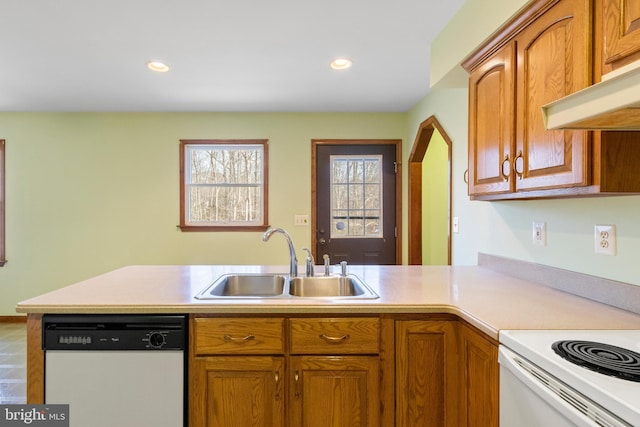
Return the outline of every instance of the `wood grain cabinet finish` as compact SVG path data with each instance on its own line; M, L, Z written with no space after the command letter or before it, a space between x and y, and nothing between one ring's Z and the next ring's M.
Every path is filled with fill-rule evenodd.
M624 63L630 58L640 59L640 3L636 1L616 0L534 0L464 61L463 66L469 73L469 165L468 188L471 200L488 200L572 197L603 195L636 194L640 192L640 174L637 160L640 156L640 132L546 130L541 113L541 106L584 88L599 80L602 71L606 71L604 61L613 61L611 42L629 54L615 63ZM610 35L614 28L619 41L614 43Z
M284 318L228 318L192 317L190 325L191 351L189 369L189 426L194 427L224 427L228 426L251 427L269 426L284 427L286 422L285 405L286 360L284 352Z
M416 320L396 321L396 427L439 426L457 427L461 425L459 401L460 388L457 321L439 320L430 321Z
M474 195L512 192L515 188L512 170L515 130L515 43L509 43L471 72L469 82L469 173L468 178L469 194Z
M499 427L499 379L498 348L496 343L488 339L482 334L466 324L461 324L459 329L460 335L460 355L463 375L461 388L462 396L460 408L462 412L462 425L470 427L480 426L487 427Z
M290 340L290 350L292 354L378 354L380 347L380 318L297 318L289 320Z
M377 356L292 356L290 360L289 383L291 410L290 426L311 427L380 427L380 385L379 360Z
M518 63L516 69L517 88L516 93L516 142L513 169L516 176L515 191L524 191L579 186L590 184L589 132L583 131L546 130L541 113L541 106L587 87L591 82L591 2L587 0L560 0L533 21L516 36Z
M191 366L189 402L190 406L190 426L223 427L233 426L244 427L285 427L285 368L284 357L254 356L239 357L235 356L211 356L192 359Z
M588 131L546 131L540 106L588 86L591 82L590 66L591 62L591 0L540 0L534 2L493 39L467 59L463 65L470 73L469 90L469 194L472 198L483 199L500 198L541 197L531 191L562 189L590 185L590 143Z
M379 317L321 318L260 318L192 316L190 324L189 405L189 426L194 427L263 427L267 426L334 427L381 427L381 376L380 347L381 321Z
M497 343L454 316L394 317L388 315L360 317L309 317L295 316L284 318L215 317L193 315L190 322L189 405L189 426L194 427L232 426L237 427L387 427L421 427L498 426L498 376ZM243 339L248 335L256 335L260 350L273 352L256 354L256 346L244 345L254 339ZM231 351L226 335L241 339Z
M284 354L284 319L280 318L195 318L193 322L195 330L193 336L195 354L202 355L227 354Z
M603 58L606 72L618 68L640 59L640 3L636 0L598 0L602 2L603 30L604 35Z

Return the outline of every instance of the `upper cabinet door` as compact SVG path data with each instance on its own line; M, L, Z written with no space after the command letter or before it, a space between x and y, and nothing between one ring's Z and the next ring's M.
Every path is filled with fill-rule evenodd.
M603 0L604 44L604 60L605 64L609 64L614 68L628 63L634 60L640 59L640 1L636 0Z
M515 136L515 103L514 99L515 87L515 43L509 43L485 61L470 74L469 87L469 195L475 195L513 191L512 160L512 147Z
M517 72L517 122L516 151L513 163L516 176L516 191L536 189L549 189L585 185L589 184L590 172L588 132L582 131L546 131L541 112L541 106L588 86L591 82L591 0L561 0L523 30L516 38L518 63Z

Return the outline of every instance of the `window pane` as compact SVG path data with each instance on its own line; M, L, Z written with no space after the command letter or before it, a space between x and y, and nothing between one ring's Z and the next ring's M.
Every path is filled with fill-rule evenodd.
M218 184L227 183L261 183L262 177L262 146L248 146L240 148L236 148L229 146L193 146L189 148L191 160L191 170L190 183Z
M332 227L331 238L367 237L378 238L382 236L382 156L331 156L331 198L332 216L331 221Z
M348 201L347 192L349 187L346 185L337 184L333 186L332 205L333 209L348 209L348 204L347 206Z
M261 207L260 192L258 187L247 187L193 186L190 192L189 218L191 223L203 222L210 223L214 223L221 222L225 223L234 222L255 222L261 220L259 207Z
M265 226L267 220L265 211L266 195L266 155L267 147L266 140L229 140L225 141L207 140L182 140L181 147L184 164L181 170L181 227L243 227Z
M332 177L334 183L348 183L347 176L347 168L348 164L346 160L335 159L332 165Z
M370 183L381 183L381 174L380 176L381 171L380 166L378 162L374 160L365 160L365 182Z

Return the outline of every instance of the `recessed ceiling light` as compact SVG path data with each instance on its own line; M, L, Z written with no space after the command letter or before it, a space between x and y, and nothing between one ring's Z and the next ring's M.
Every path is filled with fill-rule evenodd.
M330 62L330 64L331 68L337 70L341 70L349 68L352 66L352 62L350 59L346 58L337 58Z
M157 72L165 72L169 71L169 67L165 64L161 62L157 61L150 61L148 62L147 63L147 67L151 70Z

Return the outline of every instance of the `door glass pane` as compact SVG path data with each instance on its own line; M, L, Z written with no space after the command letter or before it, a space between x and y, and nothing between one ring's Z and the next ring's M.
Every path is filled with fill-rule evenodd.
M330 156L331 184L331 238L381 238L383 234L382 225L382 155L366 156L348 155Z

